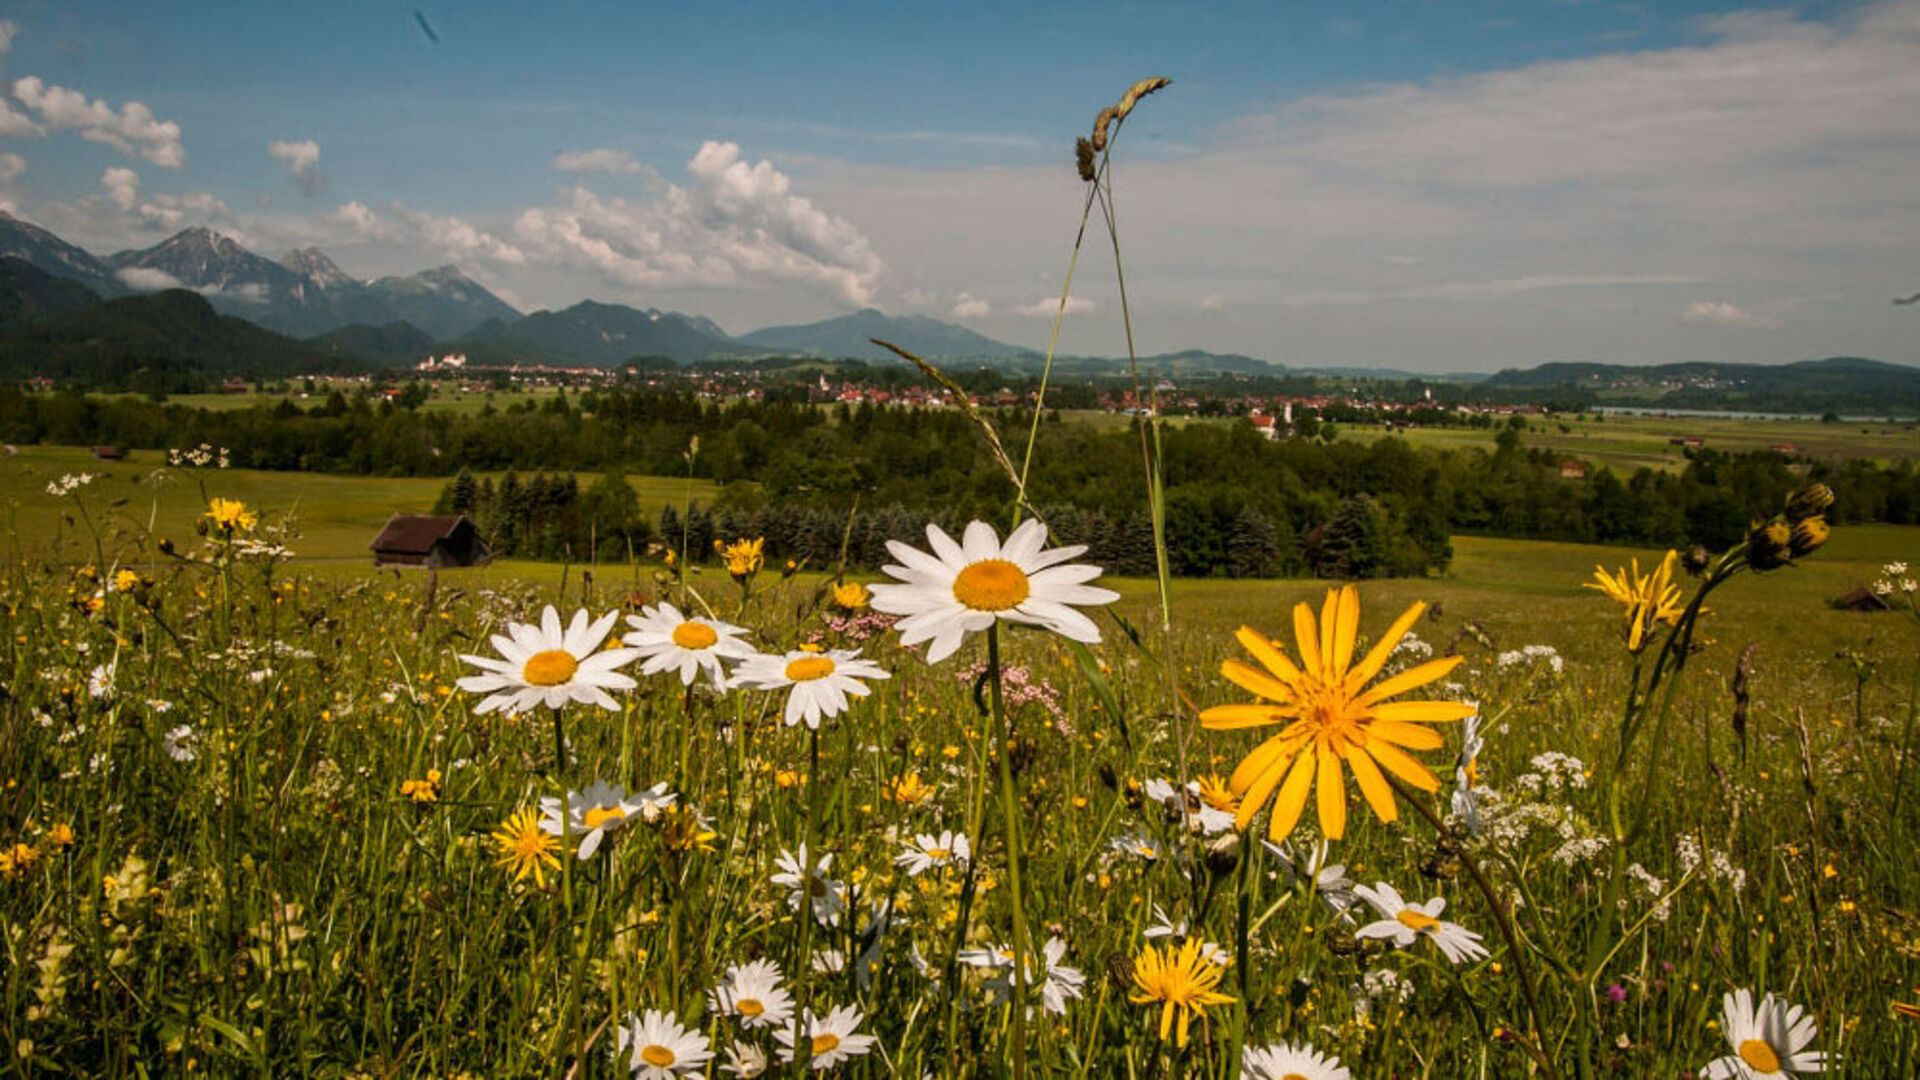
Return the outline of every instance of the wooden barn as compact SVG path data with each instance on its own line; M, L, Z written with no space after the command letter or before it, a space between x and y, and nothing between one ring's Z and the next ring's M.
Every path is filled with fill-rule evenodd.
M376 566L406 566L436 568L486 565L491 559L490 548L471 519L463 515L421 515L395 514L371 543Z

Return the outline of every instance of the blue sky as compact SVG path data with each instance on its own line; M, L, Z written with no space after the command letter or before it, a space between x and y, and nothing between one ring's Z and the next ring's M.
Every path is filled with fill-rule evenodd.
M1008 341L1044 343L1043 297L1057 293L1080 203L1070 142L1126 84L1151 73L1177 80L1130 118L1119 149L1117 194L1142 345L1242 351L1291 363L1385 364L1427 370L1480 369L1552 359L1781 361L1846 352L1920 363L1913 319L1886 301L1919 285L1920 202L1905 179L1920 160L1920 4L1526 3L999 5L794 5L154 4L64 3L0 8L14 29L0 69L0 203L98 252L151 244L185 224L208 224L269 255L317 243L351 273L368 276L454 261L525 309L593 298L700 312L736 331L872 306L951 318ZM1120 346L1110 263L1089 260L1064 347L1102 353Z

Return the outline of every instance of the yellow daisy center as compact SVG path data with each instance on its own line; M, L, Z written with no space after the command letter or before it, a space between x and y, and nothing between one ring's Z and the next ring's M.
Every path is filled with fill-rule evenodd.
M736 1011L741 1015L747 1017L757 1017L765 1013L765 1007L759 1000L750 998L743 998L736 1001Z
M532 686L554 686L568 682L578 670L578 660L566 650L555 649L539 652L528 658L523 668L523 680Z
M1738 1046L1738 1055L1742 1061L1754 1070L1765 1073L1775 1073L1780 1071L1781 1063L1775 1050L1762 1039L1747 1039Z
M666 1047L658 1045L649 1045L642 1049L640 1055L641 1059L649 1065L657 1067L668 1067L673 1065L677 1059L673 1051Z
M587 811L583 817L583 822L588 829L598 828L608 821L623 819L627 816L627 811L618 805L610 807L596 807Z
M1439 922L1433 917L1424 914L1411 907L1405 907L1394 916L1401 924L1418 932L1431 932L1437 929Z
M1296 1072L1290 1072L1279 1079L1282 1080L1309 1080L1304 1075Z
M835 1050L840 1044L841 1040L838 1035L831 1033L823 1033L813 1037L811 1041L811 1054L817 1057Z
M931 860L943 862L947 860L951 857L950 849L934 847L924 849L924 854Z
M796 682L817 680L832 674L835 669L835 663L830 657L814 655L794 659L787 664L785 670L785 677Z
M684 649L699 650L712 647L718 641L718 635L711 627L701 623L689 621L676 626L670 635L674 644Z
M1012 562L1002 559L988 559L969 564L956 575L952 588L955 598L963 605L973 610L995 612L1009 610L1026 600L1031 593L1028 575Z

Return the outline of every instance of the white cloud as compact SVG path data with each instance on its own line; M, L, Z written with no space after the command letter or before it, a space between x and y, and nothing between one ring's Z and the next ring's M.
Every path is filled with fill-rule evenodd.
M24 114L15 110L4 94L0 94L0 137L29 137L43 135L46 131ZM0 20L0 62L4 58L18 29L16 24L10 20Z
M125 267L115 272L116 276L129 287L138 291L146 292L187 287L181 281L165 271L156 268L136 267Z
M295 180L303 194L309 197L317 197L324 188L324 179L319 169L321 153L320 146L316 141L310 139L299 141L273 141L268 144L267 152L270 157L279 163Z
M991 306L988 301L974 297L971 293L962 291L956 298L955 302L948 312L949 318L962 319L975 319L988 317L991 313Z
M628 288L670 286L734 286L753 279L823 288L848 304L868 305L885 266L859 228L792 193L790 179L764 160L749 166L734 143L706 141L688 164L691 185L661 184L650 202L603 197L581 185L569 189L560 204L528 208L515 223L515 237L541 259L592 270L605 280Z
M1199 306L1203 311L1215 312L1223 310L1225 306L1225 302L1223 298L1217 295L1209 294L1199 300Z
M526 262L525 252L456 216L436 216L395 204L393 210L412 231L417 238L443 256L454 260L475 259L513 266Z
M20 155L13 153L0 153L0 183L5 183L16 179L26 171L27 161Z
M1042 298L1030 304L1019 306L1012 309L1015 314L1026 316L1052 318L1060 311L1060 300L1057 295ZM1066 305L1066 314L1091 313L1097 309L1097 304L1092 300L1077 296L1069 296Z
M130 156L139 156L165 168L179 168L186 162L180 127L176 122L158 120L146 104L129 100L117 111L102 100L89 100L83 92L57 86L50 86L34 75L13 82L13 96L39 116L39 123L49 130L76 130L86 139L111 146Z
M569 151L558 154L553 160L551 167L557 171L572 173L599 172L618 174L631 174L641 172L641 167L628 152L617 149L604 147L584 150Z
M1761 305L1758 310L1748 310L1728 301L1710 301L1696 300L1686 305L1679 314L1680 321L1695 324L1730 326L1741 326L1776 329L1784 324L1777 313L1801 301L1792 300Z
M132 212L139 203L139 176L133 169L117 166L108 168L103 172L100 183L108 198L123 212Z

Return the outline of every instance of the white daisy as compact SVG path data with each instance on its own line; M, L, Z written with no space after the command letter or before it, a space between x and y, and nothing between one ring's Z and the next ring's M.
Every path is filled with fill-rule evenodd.
M722 1067L725 1072L749 1080L763 1075L767 1070L770 1063L765 1050L753 1044L736 1041L727 1051L726 1061Z
M1080 970L1062 963L1067 947L1063 939L1052 935L1038 956L1030 954L1027 958L1029 991L1039 994L1042 1010L1057 1015L1065 1015L1068 1000L1083 998L1085 977ZM998 1001L1010 1000L1013 994L1014 980L1012 949L1008 945L963 951L959 957L963 962L996 972L982 987Z
M166 732L162 740L163 749L171 759L177 762L189 762L195 760L196 752L197 736L191 726L183 724L175 727Z
M782 974L774 961L764 959L730 968L725 978L709 992L714 1012L734 1017L743 1028L785 1026L793 1017L794 1002L790 994L781 988Z
M1148 779L1142 787L1145 798L1158 805L1172 809L1178 813L1189 832L1211 836L1233 828L1236 815L1213 807L1200 797L1200 784L1192 782L1177 788L1168 779Z
M1185 920L1173 921L1157 903L1152 909L1157 921L1142 931L1142 936L1150 941L1166 938L1172 942L1184 944L1190 933L1189 923ZM1233 955L1221 945L1201 939L1200 954L1207 962L1220 967L1229 966L1233 961Z
M918 834L895 859L896 865L906 868L910 876L918 876L932 869L952 866L965 867L970 859L970 843L964 834L945 831L938 835Z
M1355 883L1342 864L1326 864L1330 846L1323 839L1307 852L1297 851L1288 841L1276 844L1269 840L1262 840L1263 846L1280 861L1287 871L1290 884L1305 876L1311 878L1314 890L1326 901L1336 914L1352 922L1351 910L1361 901L1355 891Z
M1351 1073L1334 1056L1320 1054L1307 1044L1296 1045L1283 1043L1268 1047L1250 1047L1245 1050L1240 1075L1241 1080L1351 1080Z
M706 1036L681 1026L673 1014L649 1010L641 1017L629 1016L627 1024L618 1027L617 1044L620 1052L630 1052L630 1066L633 1076L642 1080L669 1080L699 1071L712 1056Z
M563 631L557 611L550 605L545 608L540 625L508 623L506 634L492 635L491 640L501 659L462 654L461 659L485 670L483 674L459 678L458 686L465 691L489 694L474 711L480 714L500 710L514 716L542 704L557 709L571 700L612 710L619 706L607 689L634 689L636 680L616 670L634 660L637 650L622 648L597 651L619 616L613 611L594 621L582 608Z
M827 1069L850 1057L866 1055L875 1040L874 1036L857 1034L856 1030L863 1020L863 1015L857 1007L841 1007L833 1010L824 1017L815 1017L810 1011L799 1025L780 1030L775 1036L782 1048L780 1055L782 1062L792 1062L797 1058L796 1043L803 1038L807 1040L811 1068L815 1070Z
M1815 1019L1798 1005L1791 1005L1768 994L1756 1006L1748 989L1739 989L1723 997L1724 1032L1735 1054L1712 1061L1703 1069L1704 1080L1772 1080L1825 1071L1827 1054L1805 1050L1818 1035Z
M865 696L872 692L860 679L888 679L890 674L871 661L858 658L858 650L814 650L799 649L780 655L755 654L745 659L737 669L730 685L766 690L791 688L784 714L785 723L791 727L804 719L808 727L817 730L822 718L837 716L849 707L848 695Z
M1163 852L1158 840L1147 834L1137 833L1115 837L1109 841L1109 848L1115 852L1151 862L1158 860Z
M844 884L826 877L833 858L831 853L821 856L816 864L809 861L806 845L801 844L796 854L783 851L775 858L781 872L771 875L772 883L785 886L789 889L788 904L797 911L809 899L814 917L825 925L837 925L846 908Z
M937 526L928 524L927 533L932 555L898 541L888 540L887 550L904 565L886 565L883 571L902 582L871 585L873 610L903 617L896 625L904 646L930 640L927 661L936 664L956 651L969 633L986 630L996 619L1041 626L1079 642L1096 643L1101 639L1097 625L1070 605L1109 604L1119 599L1118 593L1085 584L1103 573L1099 566L1066 563L1086 552L1085 544L1045 550L1047 528L1031 517L1015 528L1002 545L993 527L977 519L968 525L959 543Z
M1456 770L1456 786L1451 799L1451 808L1469 836L1479 835L1481 824L1479 805L1477 759L1484 747L1484 741L1480 734L1480 718L1477 714L1468 717L1464 720L1462 749Z
M542 831L559 838L570 834L581 837L576 856L582 860L589 859L596 851L605 835L626 825L643 807L641 800L628 798L622 787L597 778L587 789L568 793L564 824L562 820L560 799L553 797L540 798ZM668 795L665 800L670 804L674 796ZM662 784L656 791L665 790Z
M699 673L704 671L711 680L716 690L724 690L726 682L724 660L742 660L755 654L756 650L738 636L748 632L745 628L708 618L686 616L671 603L643 607L640 616L628 616L627 622L634 630L623 636L623 643L633 647L644 661L640 669L646 675L676 670L684 686L691 686Z
M1374 887L1358 886L1354 892L1373 906L1384 918L1356 930L1357 938L1387 938L1400 948L1405 948L1422 936L1430 938L1452 962L1456 964L1486 957L1489 953L1480 943L1480 936L1457 924L1441 921L1438 917L1445 908L1445 897L1435 897L1424 905L1408 904L1391 884L1378 881Z

